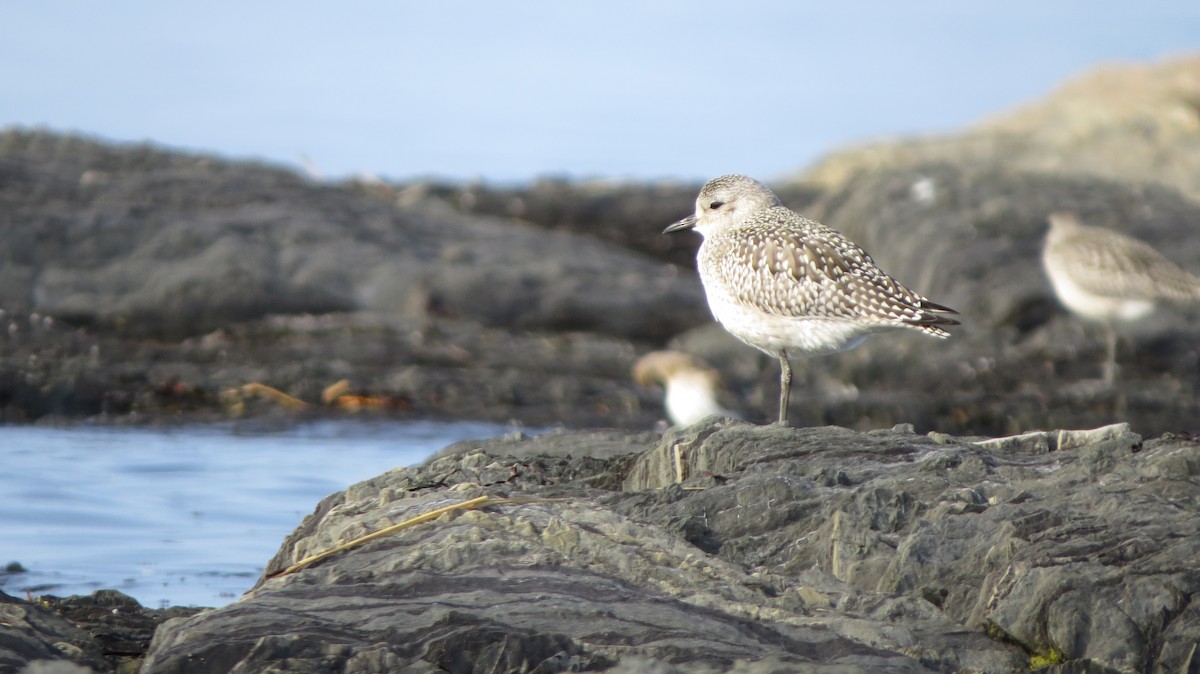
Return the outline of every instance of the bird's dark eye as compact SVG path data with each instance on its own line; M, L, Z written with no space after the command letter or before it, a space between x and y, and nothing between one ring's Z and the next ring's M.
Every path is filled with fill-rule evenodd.
M709 204L710 210L716 210L720 208L726 204L722 201L714 201Z

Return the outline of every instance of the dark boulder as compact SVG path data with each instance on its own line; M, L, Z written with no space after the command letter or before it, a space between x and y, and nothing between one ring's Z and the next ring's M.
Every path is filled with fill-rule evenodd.
M89 596L56 597L44 594L35 601L23 601L0 592L0 673L21 672L25 674L87 674L91 672L135 672L145 654L156 627L166 619L194 614L198 609L179 608L161 609L145 609L135 600L115 590L100 590Z
M1038 433L998 440L916 435L904 428L864 434L840 428L784 429L709 421L661 437L560 433L534 440L506 439L461 444L418 467L392 471L326 499L283 545L257 589L234 605L163 624L145 664L144 672L268 671L286 661L292 671L448 670L502 672L658 667L663 671L1014 671L1046 664L1050 671L1102 670L1179 671L1200 636L1193 608L1199 587L1200 506L1193 497L1200 474L1200 443L1184 438L1143 439L1122 425L1084 432ZM294 573L270 577L298 560L434 509L483 496L488 499L325 558Z
M73 137L16 130L0 136L0 309L42 312L77 324L94 324L133 333L180 337L273 314L374 310L417 316L446 316L516 329L584 330L635 338L661 339L704 320L701 294L693 280L643 255L566 233L552 233L496 218L463 216L436 201L401 197L399 205L387 189L376 193L351 185L318 185L286 170L140 147L114 147Z

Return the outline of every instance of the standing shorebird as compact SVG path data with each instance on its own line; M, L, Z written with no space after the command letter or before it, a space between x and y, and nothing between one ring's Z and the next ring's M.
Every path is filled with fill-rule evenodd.
M1144 242L1108 229L1085 226L1071 213L1057 212L1048 216L1049 225L1042 256L1043 267L1058 298L1065 307L1079 317L1099 323L1104 327L1106 339L1106 358L1103 374L1104 385L1110 385L1115 381L1117 335L1115 323L1132 322L1148 316L1159 301L1194 302L1200 300L1200 279L1178 267Z
M774 193L757 181L742 175L726 175L707 182L697 198L695 213L665 228L664 233L696 228L704 237L696 258L709 306L719 323L738 339L778 359L781 370L778 424L786 425L792 375L790 357L824 355L852 349L873 333L905 327L942 338L950 336L945 327L960 324L945 313L958 313L909 290L880 269L865 251L835 230L801 216L784 207Z

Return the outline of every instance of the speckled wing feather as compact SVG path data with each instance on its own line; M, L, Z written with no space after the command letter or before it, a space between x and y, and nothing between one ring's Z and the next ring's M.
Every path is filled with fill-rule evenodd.
M736 301L778 316L840 318L914 327L938 337L950 334L938 326L955 325L959 322L933 312L953 312L910 291L881 270L866 252L838 232L819 223L805 219L783 208L771 208L758 214L739 227L706 243L710 248L705 255L711 260L710 271L718 276L725 287L735 289Z
M1151 299L1164 298L1183 300L1200 298L1200 280L1178 267L1147 244L1112 231L1098 228L1088 228L1071 235L1053 245L1049 255L1057 258L1061 269L1082 289L1095 295L1127 299Z

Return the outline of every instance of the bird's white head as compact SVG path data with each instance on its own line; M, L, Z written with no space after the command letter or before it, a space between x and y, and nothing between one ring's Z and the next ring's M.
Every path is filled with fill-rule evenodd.
M666 228L664 234L694 228L706 237L737 225L750 215L760 210L782 205L777 196L762 183L743 175L733 174L715 178L704 185L697 198L695 212Z

